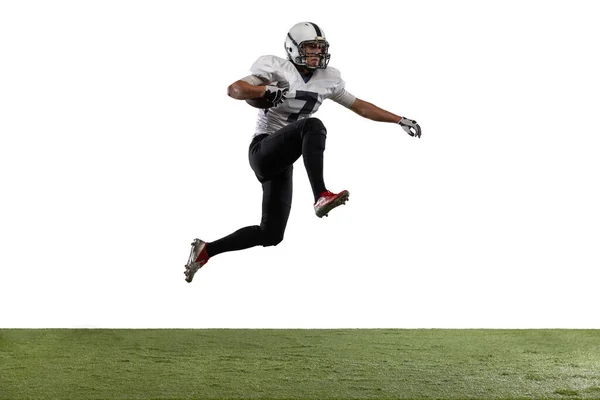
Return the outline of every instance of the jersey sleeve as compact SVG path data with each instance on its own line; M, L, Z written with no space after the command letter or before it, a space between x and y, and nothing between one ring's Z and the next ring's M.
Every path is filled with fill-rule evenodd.
M355 101L356 97L350 93L345 89L345 81L341 77L341 73L336 69L332 68L332 72L334 73L335 81L334 87L331 95L329 98L334 101L348 108L350 108Z
M346 107L346 108L350 108L353 104L356 99L356 97L345 89L343 89L336 95L332 96L331 99L337 103L342 105Z
M277 82L281 88L287 84L284 68L282 66L284 60L272 55L260 56L254 63L250 69L250 72L254 75L259 77L269 83Z

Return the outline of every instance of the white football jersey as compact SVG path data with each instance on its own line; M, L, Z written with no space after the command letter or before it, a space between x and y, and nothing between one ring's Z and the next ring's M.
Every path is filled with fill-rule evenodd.
M347 107L351 106L356 98L345 90L345 83L342 79L339 71L332 67L315 70L309 80L306 82L291 61L272 55L267 55L259 58L251 67L251 73L272 85L288 89L285 101L275 107L259 111L256 125L255 136L261 134L270 134L292 122L309 117L316 112L325 99L329 98Z

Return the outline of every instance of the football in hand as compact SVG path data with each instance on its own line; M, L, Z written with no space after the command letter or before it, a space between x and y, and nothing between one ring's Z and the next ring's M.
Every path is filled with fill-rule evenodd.
M259 98L255 98L246 100L247 103L251 106L255 108L262 109L267 109L272 107L273 106L272 102L263 97L257 97Z

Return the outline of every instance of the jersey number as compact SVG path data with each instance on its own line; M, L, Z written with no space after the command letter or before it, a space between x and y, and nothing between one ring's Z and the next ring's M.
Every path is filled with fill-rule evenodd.
M300 112L294 114L290 114L286 121L290 122L294 122L299 119L300 115L304 115L311 114L318 100L318 94L314 92L304 91L296 91L295 95L295 99L302 100L306 102L300 111Z

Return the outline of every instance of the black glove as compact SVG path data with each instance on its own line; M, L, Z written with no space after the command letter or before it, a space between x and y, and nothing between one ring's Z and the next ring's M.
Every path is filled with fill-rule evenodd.
M398 123L410 136L420 138L421 136L421 129L419 125L418 125L416 121L408 119L404 117L402 117L400 121Z
M286 99L286 95L288 91L287 89L283 89L276 86L268 85L270 86L266 86L266 91L262 98L264 98L271 103L273 107L275 107L280 104Z

